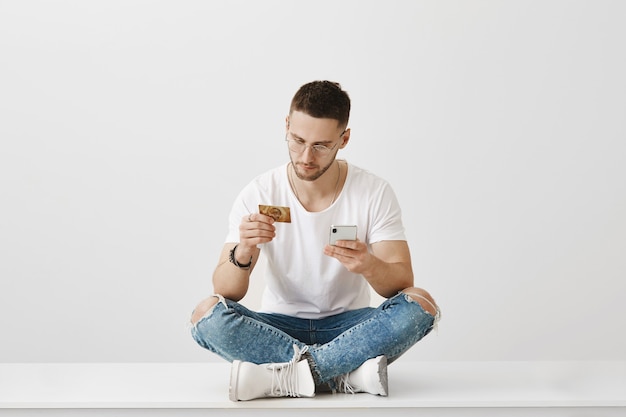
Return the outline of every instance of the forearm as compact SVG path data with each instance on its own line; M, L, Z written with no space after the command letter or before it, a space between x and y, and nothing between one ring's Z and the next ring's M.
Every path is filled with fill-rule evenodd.
M371 244L371 253L366 244L358 241L338 241L335 246L327 245L324 251L326 255L336 258L350 271L362 275L379 295L388 298L406 288L412 287L414 279L410 253L407 242L399 240L378 242Z
M260 251L258 245L271 241L275 235L274 218L262 214L254 213L243 217L239 228L240 238L240 243L227 243L224 247L220 256L220 260L213 274L213 282L214 292L234 301L238 301L244 297L248 290L250 275L256 264ZM241 268L229 261L230 251L236 247L235 258L239 264L251 264L249 268Z
M371 257L371 265L361 273L362 275L377 293L383 297L387 298L391 297L406 288L412 287L414 282L414 277L411 264L410 262L385 262L373 255Z
M241 264L247 264L252 256L252 263L249 268L245 269L240 268L229 261L230 252L236 244L229 244L224 247L218 264L213 274L213 285L214 293L219 294L230 300L237 301L241 300L246 294L248 290L250 275L255 266L258 255L258 249L250 251L242 250L238 247L235 253L237 261Z

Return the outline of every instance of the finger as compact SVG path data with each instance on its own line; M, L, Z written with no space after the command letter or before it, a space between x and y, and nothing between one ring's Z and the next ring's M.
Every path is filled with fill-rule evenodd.
M266 225L256 228L240 228L240 236L245 238L258 237L275 237L275 229L270 225Z
M245 239L249 240L260 239L264 240L266 242L273 239L275 236L276 229L274 225L266 223L262 221L258 221L248 222L246 219L239 227L239 232L241 239ZM256 216L261 216L257 214Z
M273 237L255 237L253 238L243 238L242 237L241 242L246 242L246 244L253 246L270 242L273 240Z
M275 221L272 217L258 213L250 213L242 218L242 223L251 223L260 222L269 224L273 224Z
M327 245L325 248L325 254L329 256L333 257L339 260L344 260L353 257L353 252L351 249L347 248L337 245Z
M343 248L354 250L359 250L359 245L358 241L350 240L338 240L335 246L342 248Z
M243 222L239 227L240 235L250 237L270 234L273 235L277 229L273 225L261 222Z

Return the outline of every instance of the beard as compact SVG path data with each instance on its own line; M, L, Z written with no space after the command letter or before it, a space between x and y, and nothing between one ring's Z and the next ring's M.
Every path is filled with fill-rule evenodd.
M335 161L336 152L328 163L328 164L320 168L320 165L307 165L313 167L317 167L318 169L311 172L307 175L299 171L298 167L304 164L294 162L293 157L291 159L293 170L299 179L305 181L314 181L321 177L333 164Z

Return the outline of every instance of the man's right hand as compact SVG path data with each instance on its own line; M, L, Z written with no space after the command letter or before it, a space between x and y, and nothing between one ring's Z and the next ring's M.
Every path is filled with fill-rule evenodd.
M254 213L243 217L239 228L240 236L240 242L237 250L238 254L242 259L247 257L256 251L258 244L266 243L272 241L275 236L275 228L274 224L275 220L271 217L260 213Z

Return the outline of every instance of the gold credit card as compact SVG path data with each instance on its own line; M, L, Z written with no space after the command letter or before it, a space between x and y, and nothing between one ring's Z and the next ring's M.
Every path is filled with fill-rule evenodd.
M284 222L289 223L291 222L290 209L289 207L278 206L266 205L259 205L259 213L272 217L276 222Z

